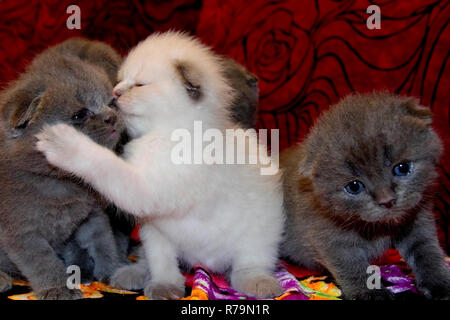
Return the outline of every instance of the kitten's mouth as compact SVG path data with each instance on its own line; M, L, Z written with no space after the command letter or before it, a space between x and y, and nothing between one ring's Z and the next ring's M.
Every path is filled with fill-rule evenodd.
M133 111L133 109L129 107L126 107L130 105L130 102L125 102L121 101L120 102L118 98L116 102L117 109L116 111L121 118L124 119L137 116Z
M113 98L108 105L111 108L117 112L119 108L118 107L117 102L117 98Z
M369 216L364 217L363 220L370 223L392 223L397 221L402 218L402 217L405 213L405 210L398 207L394 205L393 207L384 209L380 212L377 212L376 214Z
M138 116L131 112L131 111L119 108L118 113L121 118L124 119L135 116Z
M108 138L110 139L114 139L118 137L119 133L120 132L116 129L113 129L109 135Z

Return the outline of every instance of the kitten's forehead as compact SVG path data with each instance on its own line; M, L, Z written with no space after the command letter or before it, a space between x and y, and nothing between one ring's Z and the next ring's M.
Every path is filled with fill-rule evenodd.
M139 68L137 67L137 63L134 63L131 58L127 58L124 63L121 67L119 73L119 81L122 81L135 78L138 72Z
M119 73L119 81L121 81L135 78L139 71L143 69L144 61L143 57L137 54L135 48L134 50L130 52L124 61L124 62L120 68Z
M95 112L97 110L102 106L108 104L108 103L112 97L112 84L104 77L99 76L94 72L87 72L85 78L81 79L74 76L70 78L70 81L52 83L52 85L47 88L44 95L46 98L44 101L48 112L53 113L57 113L63 110L69 114L79 110L81 108L87 108Z
M341 160L343 162L343 166L348 172L354 176L360 176L363 174L369 174L369 175L381 173L382 168L389 167L395 162L402 158L402 148L396 148L388 142L390 141L381 135L379 135L368 141L364 141L364 140L356 142L353 146L342 149L343 153Z
M80 102L88 107L97 108L103 105L108 104L112 97L112 85L108 82L97 82L94 81L90 82L86 82L78 83L76 87L76 99Z
M427 156L427 146L430 142L429 130L418 123L410 117L400 113L393 107L382 106L375 108L369 108L362 105L351 105L347 104L334 111L330 112L323 120L318 123L311 136L310 142L313 147L312 151L316 148L326 150L319 159L322 163L326 157L340 163L345 172L356 175L356 173L378 171L382 168L391 166L399 162L407 160L413 161Z
M412 141L413 137L405 130L404 135L389 134L360 137L356 140L348 139L344 142L330 145L327 151L323 153L318 159L318 167L324 176L324 182L328 183L333 180L340 186L351 180L357 179L363 181L368 186L372 184L384 183L391 178L393 167L399 163L406 161L411 161L414 163L420 163L425 159L430 158L435 151L428 146L430 140L421 140Z
M77 95L76 97L78 101L84 105L89 108L98 108L108 103L110 99L110 95L109 93L105 91L87 90L78 90Z
M170 75L172 70L169 70L169 67L173 64L168 61L163 62L160 58L160 63L156 64L151 62L150 54L145 56L135 54L129 56L121 68L119 74L119 81L129 81L134 82L141 81L146 82L144 81L150 82L149 81L161 79Z

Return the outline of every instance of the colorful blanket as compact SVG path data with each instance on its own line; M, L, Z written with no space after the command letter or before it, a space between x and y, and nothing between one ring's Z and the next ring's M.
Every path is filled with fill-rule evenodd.
M275 298L275 300L340 300L342 293L329 274L322 274L318 272L309 270L280 261L276 275L283 289L283 294ZM255 298L241 294L230 287L224 275L213 274L202 266L195 266L190 273L185 273L186 279L187 295L182 300L255 300ZM395 250L390 250L384 257L376 262L380 267L382 282L393 294L405 296L407 298L419 299L424 297L416 289L411 271ZM137 300L148 300L140 291L121 290L98 282L94 282L80 286L85 298L93 298ZM26 281L14 281L13 289L5 294L0 295L0 299L25 300L36 300ZM446 258L447 262L450 268L450 258Z

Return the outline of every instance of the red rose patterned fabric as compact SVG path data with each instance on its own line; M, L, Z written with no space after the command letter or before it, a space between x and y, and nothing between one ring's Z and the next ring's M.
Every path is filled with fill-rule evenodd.
M250 0L172 0L168 1L120 0L2 0L0 4L0 86L17 77L34 55L49 46L74 36L82 36L107 42L123 54L152 32L172 29L185 31L198 36L217 51L235 58L259 77L260 95L259 127L280 129L281 148L302 140L320 113L345 95L353 91L364 92L381 89L419 97L423 104L430 107L434 114L434 125L444 142L446 151L439 166L440 175L434 208L437 219L441 244L450 253L450 152L450 91L450 65L448 61L450 44L450 2L443 0L407 0L393 1L351 0L345 1L323 0ZM65 26L68 18L67 6L77 4L81 10L81 29L70 30ZM366 22L370 14L366 13L367 6L377 4L381 11L381 29L368 30Z

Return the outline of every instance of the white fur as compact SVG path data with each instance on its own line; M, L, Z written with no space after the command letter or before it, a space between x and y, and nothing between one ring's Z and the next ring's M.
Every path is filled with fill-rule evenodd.
M204 129L213 128L224 130L232 127L227 118L228 105L232 98L232 90L221 75L221 67L213 54L196 40L183 34L170 32L150 36L129 53L119 73L119 82L114 91L120 95L118 105L134 140L125 146L124 158L119 158L111 151L98 145L74 129L65 125L58 125L47 128L39 135L38 149L45 153L49 162L81 177L122 209L141 218L141 236L149 263L153 287L164 283L183 289L184 281L176 263L179 258L191 265L201 264L219 273L232 268L231 283L236 289L248 294L263 296L278 294L279 287L274 286L271 274L276 264L284 220L280 179L280 174L269 176L260 175L260 165L175 165L170 158L171 150L176 143L170 140L171 131L184 127L192 132L194 120L202 120ZM199 102L194 102L187 94L174 68L174 61L186 61L201 74L201 86L204 94Z

